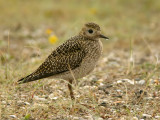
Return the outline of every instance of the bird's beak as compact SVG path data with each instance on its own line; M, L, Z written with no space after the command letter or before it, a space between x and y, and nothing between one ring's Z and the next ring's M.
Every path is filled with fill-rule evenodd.
M104 38L104 39L108 40L109 38L101 34L99 36L100 38Z

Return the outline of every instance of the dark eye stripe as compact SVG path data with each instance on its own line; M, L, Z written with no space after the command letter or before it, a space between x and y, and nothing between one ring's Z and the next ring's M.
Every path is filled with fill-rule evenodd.
M92 31L94 30L90 29L87 31L91 34L94 32Z

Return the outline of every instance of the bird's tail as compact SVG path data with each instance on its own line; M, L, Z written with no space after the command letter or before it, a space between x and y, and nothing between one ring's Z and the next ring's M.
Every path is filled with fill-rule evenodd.
M25 83L37 80L40 78L38 77L33 75L33 73L19 80L18 81L19 84Z

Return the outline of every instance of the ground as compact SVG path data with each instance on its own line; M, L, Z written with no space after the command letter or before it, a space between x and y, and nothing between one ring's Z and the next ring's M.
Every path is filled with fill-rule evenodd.
M62 120L85 120L134 120L143 119L147 120L154 119L160 119L160 64L159 60L160 50L160 37L159 33L160 29L160 25L159 21L160 15L160 1L156 0L136 0L132 1L124 0L100 0L102 1L92 0L78 2L73 0L69 1L51 0L46 1L10 0L6 1L0 0L1 13L0 20L0 104L0 120L7 120ZM103 54L94 71L89 75L75 82L73 86L76 98L75 102L70 99L66 81L54 79L45 79L25 84L18 85L17 80L34 71L56 47L72 36L78 33L83 24L92 21L101 26L102 33L110 38L108 41L102 40L104 47Z

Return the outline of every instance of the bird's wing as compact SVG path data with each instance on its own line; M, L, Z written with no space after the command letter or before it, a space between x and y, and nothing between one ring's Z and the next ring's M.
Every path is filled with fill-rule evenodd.
M82 50L83 41L76 41L71 39L71 40L66 41L65 43L61 45L51 53L42 65L34 72L28 76L19 80L19 82L25 83L26 82L34 81L39 79L44 78L65 72L72 70L80 66L81 63L86 54L84 50L83 48Z

